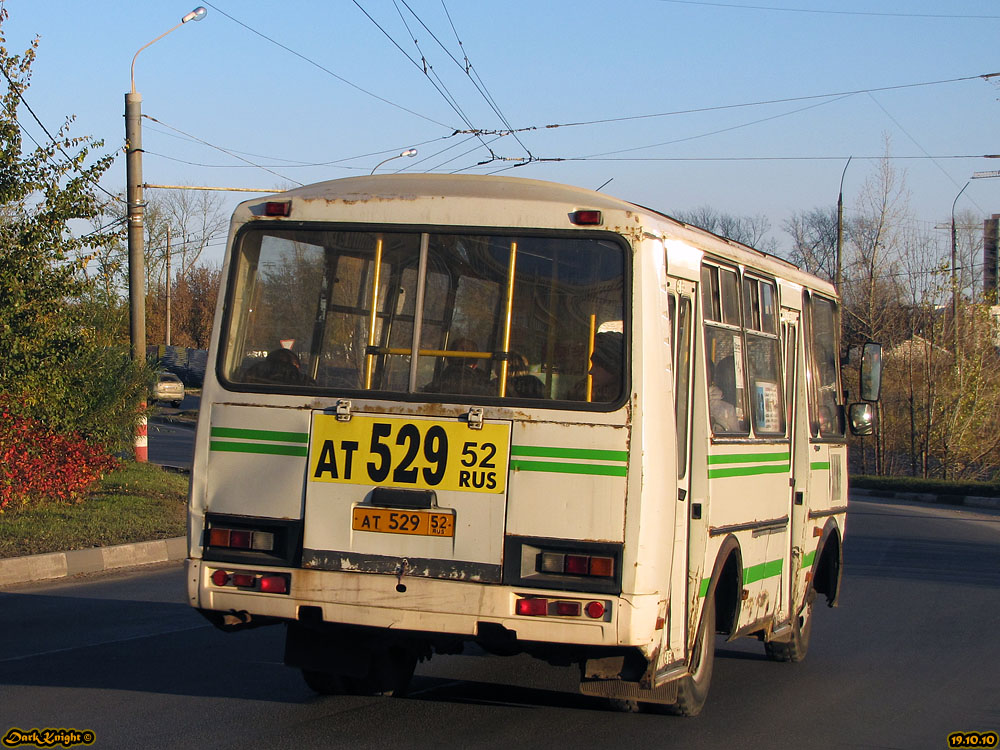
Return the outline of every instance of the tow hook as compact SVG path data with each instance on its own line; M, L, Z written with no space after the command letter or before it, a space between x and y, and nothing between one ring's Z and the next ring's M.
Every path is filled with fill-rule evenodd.
M396 591L399 593L406 593L406 585L402 583L402 577L406 574L408 566L408 560L404 558L397 567L396 574L397 580Z

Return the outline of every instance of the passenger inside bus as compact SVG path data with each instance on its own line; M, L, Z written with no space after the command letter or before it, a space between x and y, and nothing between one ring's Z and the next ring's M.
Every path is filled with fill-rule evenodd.
M261 383L290 385L311 383L313 381L302 373L298 356L291 349L279 348L270 352L264 361L255 363L248 368L243 380L248 383Z
M709 388L709 406L710 418L713 432L720 433L730 433L740 431L740 423L735 406L729 399L736 400L735 375L735 363L731 355L721 359L713 365L709 363L709 370L711 381Z
M516 352L511 352L508 356L508 388L507 395L522 398L544 398L544 384L540 379L529 372L527 359L522 355Z
M481 359L475 358L445 357L443 370L429 383L423 388L423 392L469 395L491 395L493 391L487 371L480 367ZM474 341L468 338L458 338L450 348L454 351L474 352L479 350Z

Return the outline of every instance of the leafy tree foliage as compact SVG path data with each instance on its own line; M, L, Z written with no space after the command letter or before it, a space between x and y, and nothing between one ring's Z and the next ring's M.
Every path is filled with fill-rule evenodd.
M0 99L0 340L0 394L8 394L21 413L52 430L77 434L113 449L129 444L148 377L143 367L129 362L127 345L118 338L121 312L101 303L100 294L82 271L98 248L110 241L103 231L75 235L72 227L95 219L103 210L95 193L98 180L114 157L92 155L102 144L90 138L69 136L72 118L68 118L53 136L32 118L25 99L38 46L37 38L23 54L11 54L2 33L7 11L0 6L0 69L7 87ZM35 145L22 141L25 134Z

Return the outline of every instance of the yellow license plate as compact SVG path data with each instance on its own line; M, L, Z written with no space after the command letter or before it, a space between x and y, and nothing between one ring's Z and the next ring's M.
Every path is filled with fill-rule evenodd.
M439 537L454 537L454 516L449 513L426 511L386 509L380 508L356 507L353 510L352 529L356 531L361 531Z
M310 481L355 484L401 488L475 492L501 494L505 492L509 458L510 427L509 423L488 423L476 430L470 429L466 423L389 417L354 416L347 422L338 421L334 415L318 413L314 415L309 458Z

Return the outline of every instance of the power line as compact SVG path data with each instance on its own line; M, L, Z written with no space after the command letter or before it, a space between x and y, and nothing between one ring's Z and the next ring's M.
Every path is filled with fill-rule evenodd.
M412 59L392 37L361 5L358 0L352 0L358 8L408 60L420 70L431 84L465 123L467 130L463 131L456 130L453 134L466 133L476 136L480 141L481 145L489 150L492 157L495 157L478 131L453 99L440 88L428 74L426 59L422 55L423 65ZM404 27L407 25L403 20Z
M237 154L203 140L167 124L143 113L142 117L148 119L196 141L202 144L210 147L248 164L263 170L284 180L295 183L301 186L304 184L266 167L255 163Z
M612 123L707 112L766 105L804 101L814 99L841 97L865 93L872 93L969 81L981 78L985 80L999 76L1000 73L989 73L956 78L880 87L784 98L696 108L638 115L633 115L584 121L551 124L542 126L532 126L517 128L517 132Z
M235 23L269 42L294 55L347 85L364 94L384 103L432 123L446 128L453 129L452 127L398 104L367 90L335 73L329 69L294 49L272 38L230 15L207 0L203 3L207 5Z
M592 156L603 156L624 153L694 140L731 131L785 117L848 98L853 95L848 94L829 100L808 105L791 111L720 129L701 134L648 145L615 151L600 153Z
M4 68L0 66L0 71L7 80L11 90L15 92L22 103L52 143L65 158L74 171L78 172L85 180L113 199L123 203L126 202L120 197L113 194L83 172L75 159L69 156L28 104L19 86L12 80ZM34 137L18 122L19 128L28 135L41 151L42 147ZM16 113L14 113L16 121Z
M659 2L688 5L714 7L744 10L759 10L775 12L855 16L906 18L936 19L977 20L1000 20L1000 16L992 15L929 14L921 13L831 10L733 4L729 3L709 2L702 0L659 0Z

